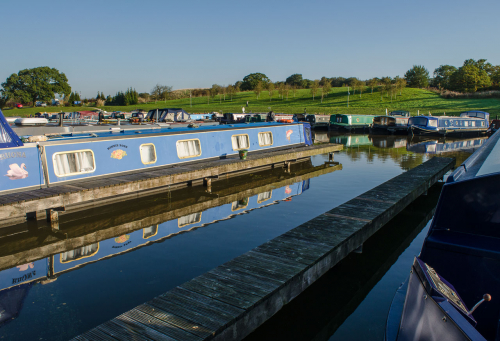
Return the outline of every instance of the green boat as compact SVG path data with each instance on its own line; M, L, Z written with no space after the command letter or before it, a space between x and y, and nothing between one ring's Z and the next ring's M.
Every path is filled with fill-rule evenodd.
M352 131L353 130L363 130L369 128L373 122L375 115L359 115L341 114L331 115L330 124L330 129L337 130L344 129Z

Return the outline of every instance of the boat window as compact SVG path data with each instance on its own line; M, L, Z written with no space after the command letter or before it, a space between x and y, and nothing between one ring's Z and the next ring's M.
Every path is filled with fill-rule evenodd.
M248 206L249 198L245 198L240 200L232 202L231 209L233 211L234 211L246 208Z
M433 127L437 127L438 121L436 120L428 120L428 126Z
M259 203L259 204L270 199L272 196L272 191L268 191L266 192L260 193L258 194L257 203Z
M201 147L200 140L198 139L193 139L189 140L183 140L177 141L176 145L178 157L182 159L185 158L196 157L201 155L202 151L201 152Z
M151 164L156 163L157 160L155 147L154 144L150 143L148 144L144 144L140 145L140 150L141 160L143 164Z
M95 243L90 245L89 245L78 248L74 250L64 252L60 254L60 262L62 263L66 263L80 259L93 256L94 255L98 252L99 248L99 243Z
M427 124L427 118L423 117L413 117L412 119L411 117L409 124L412 125L417 125L426 126Z
M273 139L272 132L262 132L258 134L259 146L271 146L273 143Z
M158 231L158 225L155 225L151 226L143 228L143 239L147 239L156 235Z
M237 135L233 135L232 138L232 146L233 150L237 150L248 149L249 147L249 138L247 134L241 134Z
M61 152L55 153L53 156L53 160L54 172L57 177L61 177L94 172L95 170L95 161L94 154L92 150L77 150L79 151Z
M201 222L201 220L202 212L199 212L178 218L178 227L180 228L189 225Z
M476 126L475 122L476 123L475 121L471 121L471 127L475 127Z

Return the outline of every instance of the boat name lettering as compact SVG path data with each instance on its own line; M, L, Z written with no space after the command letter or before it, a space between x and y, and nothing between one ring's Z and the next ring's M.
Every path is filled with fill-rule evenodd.
M29 273L22 276L23 277L13 278L12 280L12 284L17 284L25 281L32 278L32 277L36 276L36 270L33 270L33 271Z
M10 158L26 158L25 152L7 152L9 153L4 153L0 154L0 160L2 160Z
M113 145L107 148L109 150L113 148L118 147L128 148L128 146L121 144L116 144L114 145Z
M131 243L133 241L127 241L129 242L122 244L124 245L116 246L112 246L112 248L120 248L125 246Z

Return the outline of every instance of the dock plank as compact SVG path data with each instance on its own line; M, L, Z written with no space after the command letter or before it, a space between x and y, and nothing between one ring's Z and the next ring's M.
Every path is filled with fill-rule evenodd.
M324 145L303 146L276 150L250 153L247 160L241 160L235 156L224 159L202 160L174 166L165 166L153 170L149 168L127 174L109 176L96 179L87 179L76 182L71 185L50 185L51 187L32 190L22 191L8 194L0 195L0 204L4 209L0 211L0 220L25 217L27 213L58 207L65 207L69 211L83 205L93 205L100 201L107 202L111 197L115 202L130 195L138 194L172 185L184 184L190 181L195 181L214 176L227 175L233 176L239 172L266 167L279 163L306 158L314 155L342 150L342 145L332 144L322 144Z
M142 325L122 321L124 316L135 316L137 310L158 318L167 324L174 325L182 331L191 333L204 340L240 340L263 323L366 240L425 191L454 166L454 159L444 158L433 158L425 163L382 184L337 207L322 214L236 258L191 280L115 319L111 323L119 323L127 333L153 338L148 321L141 318ZM164 331L155 325L155 332ZM90 331L82 336L90 338ZM150 311L143 311L147 306ZM171 331L167 328L165 334Z

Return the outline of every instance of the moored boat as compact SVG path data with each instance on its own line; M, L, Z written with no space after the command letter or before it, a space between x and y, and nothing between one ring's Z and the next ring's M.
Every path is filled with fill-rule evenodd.
M75 182L92 178L97 178L194 161L223 157L235 154L244 149L250 152L295 146L312 144L310 126L306 123L283 124L275 123L263 123L216 126L197 126L176 128L166 127L151 127L151 129L132 129L126 130L116 126L110 130L90 133L75 133L29 137L26 144L16 135L7 123L0 111L0 173L10 178L0 182L0 192L9 192Z
M468 136L478 136L486 133L489 127L489 114L485 112L475 112L464 112L460 114L460 117L440 116L417 116L409 118L408 127L409 134L414 135L425 135L448 136L457 136L461 137Z
M374 115L362 115L340 114L331 115L329 128L335 130L347 130L351 131L368 129L373 123Z
M500 133L497 132L449 176L442 189L436 212L420 253L415 259L410 272L409 279L400 288L391 306L386 327L386 340L499 340L500 336L499 322L500 300L500 232L500 170L499 166L500 154Z
M305 116L305 121L309 122L311 125L312 129L316 129L320 128L328 129L330 124L330 115L321 115L309 114Z
M372 126L371 127L371 132L374 133L380 132L381 133L402 134L406 135L408 128L408 122L411 114L407 111L403 111L392 111L387 115L374 117Z

